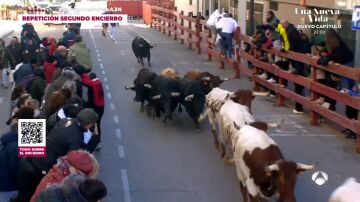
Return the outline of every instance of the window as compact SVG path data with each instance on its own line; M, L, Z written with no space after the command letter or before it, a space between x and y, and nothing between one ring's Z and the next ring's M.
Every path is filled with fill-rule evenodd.
M277 11L278 9L278 2L270 1L270 2L269 6L270 10Z
M192 5L192 0L189 0L189 5Z

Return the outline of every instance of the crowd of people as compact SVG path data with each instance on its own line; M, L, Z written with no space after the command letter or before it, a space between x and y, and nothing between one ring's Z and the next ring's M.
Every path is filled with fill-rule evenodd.
M274 64L287 71L300 76L307 77L312 73L309 65L293 60L289 60L262 50L274 48L281 52L291 51L306 54L312 54L312 57L317 60L319 65L327 66L329 64L336 63L353 67L354 65L354 55L340 36L334 29L329 29L326 35L326 40L316 44L312 43L308 37L302 30L298 30L295 25L285 20L279 20L273 11L269 10L266 14L266 22L257 26L254 34L251 38L251 44L245 43L245 50L253 55L258 59L264 62ZM222 52L226 57L231 57L233 52L232 37L236 29L237 24L230 14L223 10L221 14L217 9L208 17L207 26L211 31L211 33L217 33L217 35L212 35L212 42L216 45L220 44ZM359 96L360 85L353 80L325 71L317 69L316 74L317 81L322 84L335 89L352 96ZM320 95L316 102L318 104L333 111L336 111L336 100L324 95ZM271 83L279 83L279 78L271 73L264 71L260 71L259 77L266 80ZM357 110L350 106L346 106L346 116L350 119L357 119ZM296 114L303 114L303 104L296 102L293 111ZM304 87L300 84L294 83L296 94L303 95L304 91ZM344 132L347 138L356 139L356 134L347 128ZM276 94L270 90L270 96L275 98ZM286 80L283 87L288 85ZM252 63L248 62L250 68Z
M102 83L92 70L90 51L80 34L80 28L75 24L70 25L61 39L57 40L51 36L40 39L32 24L26 23L23 27L20 38L12 37L8 46L4 40L0 39L0 54L1 84L3 88L11 88L11 106L7 123L9 127L8 132L0 136L0 201L39 202L44 201L77 201L92 202L99 201L107 195L106 187L101 181L96 179L99 171L99 164L92 153L100 150L101 134L101 119L103 115L105 103ZM24 133L18 134L18 119L46 118L46 140L42 140L37 134ZM38 143L42 141L46 141L46 157L18 157L18 138L27 143Z

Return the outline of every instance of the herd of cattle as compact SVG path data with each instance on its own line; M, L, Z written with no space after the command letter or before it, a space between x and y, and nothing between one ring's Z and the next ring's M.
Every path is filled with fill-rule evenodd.
M197 70L188 71L182 78L174 68L165 68L159 75L148 68L143 68L139 72L132 85L126 86L125 89L135 91L134 101L141 103L140 112L144 112L146 103L147 115L160 117L163 112L162 126L166 125L167 120L172 118L172 114L176 108L182 113L182 105L194 123L196 132L200 130L199 123L207 117L212 127L211 130L216 148L221 150L221 157L226 163L235 165L244 202L251 201L261 201L275 197L281 202L296 202L294 191L298 174L307 170L314 169L315 165L308 165L286 160L276 143L267 133L268 127L278 127L279 123L266 123L256 121L251 112L251 104L255 96L264 96L268 93L239 90L235 92L224 90L218 87L229 78L221 78L210 73ZM359 201L360 185L354 180L346 183L335 191L331 197L330 202L354 202L355 197ZM150 66L150 47L145 42L146 49L143 55L136 54L135 49L137 42L133 40L133 49L139 63L143 64L141 57L147 57ZM137 48L142 49L143 45Z

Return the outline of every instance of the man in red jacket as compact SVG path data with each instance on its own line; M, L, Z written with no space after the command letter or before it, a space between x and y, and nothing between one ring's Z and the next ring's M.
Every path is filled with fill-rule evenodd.
M87 73L82 74L81 79L82 84L88 87L88 99L84 106L86 106L90 108L93 108L96 113L98 114L99 118L97 122L98 129L98 133L99 143L101 140L101 126L100 126L102 115L103 117L105 103L103 87L102 82L97 78L96 74L91 72L92 73L86 74Z
M52 82L53 76L56 70L58 65L57 61L55 57L51 55L51 56L48 57L44 64L44 71L45 75L46 83L49 84Z

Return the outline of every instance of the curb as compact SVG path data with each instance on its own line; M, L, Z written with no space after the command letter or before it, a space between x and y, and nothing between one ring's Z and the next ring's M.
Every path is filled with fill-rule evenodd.
M12 34L13 32L14 34L14 30L9 30L11 31L5 32L6 33L0 36L1 38L5 38Z

